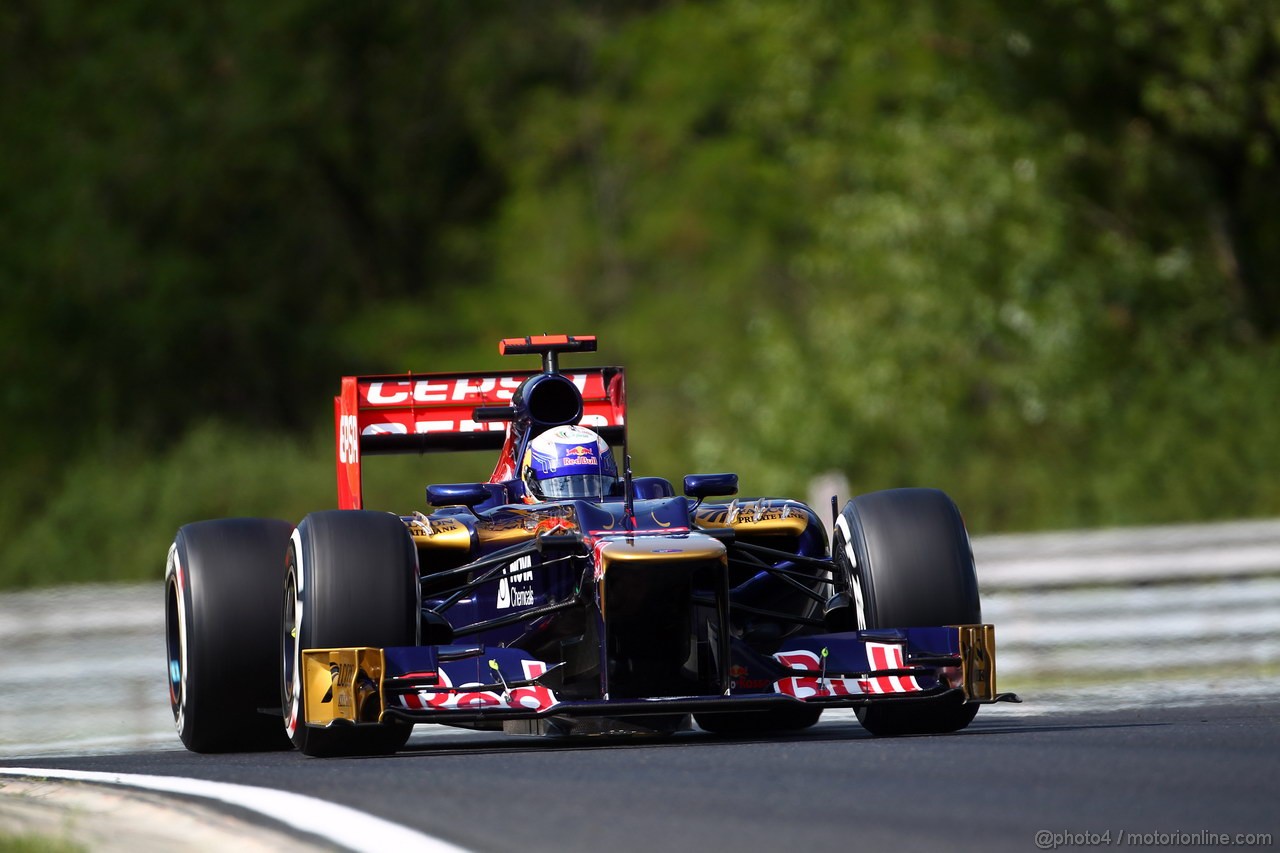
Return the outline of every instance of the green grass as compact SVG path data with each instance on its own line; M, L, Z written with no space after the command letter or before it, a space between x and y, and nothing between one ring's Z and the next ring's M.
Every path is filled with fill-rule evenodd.
M48 836L32 834L13 835L0 833L0 853L75 853L87 850L84 846L72 842L68 840Z

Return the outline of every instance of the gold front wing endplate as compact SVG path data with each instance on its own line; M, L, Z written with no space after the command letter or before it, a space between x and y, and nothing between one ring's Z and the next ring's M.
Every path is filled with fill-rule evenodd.
M962 663L962 684L968 702L996 702L996 683L994 626L989 624L957 626Z
M382 650L377 648L308 649L302 652L303 680L303 694L305 701L305 720L307 724L325 726L342 719L352 723L378 723L384 709L381 697L380 684L385 664Z

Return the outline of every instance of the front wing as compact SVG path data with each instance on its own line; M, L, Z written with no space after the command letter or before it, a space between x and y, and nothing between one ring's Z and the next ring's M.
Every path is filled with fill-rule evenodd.
M837 708L917 701L958 694L969 704L1019 700L1014 695L996 693L994 628L990 625L843 632L792 638L771 656L761 655L735 639L731 644L730 689L712 695L563 699L556 695L562 682L558 666L536 659L518 648L480 645L457 645L306 650L302 653L306 724L313 726L378 724L393 721L454 724L504 723L510 731L522 731L517 721L757 710L803 705Z

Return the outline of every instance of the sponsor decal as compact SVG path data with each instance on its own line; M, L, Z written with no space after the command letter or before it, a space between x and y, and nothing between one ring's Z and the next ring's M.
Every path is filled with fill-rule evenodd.
M769 679L765 678L749 678L750 672L745 666L737 665L730 666L731 687L735 688L750 689L758 689L768 687L771 683Z
M599 465L599 459L596 446L578 445L564 450L558 461L559 466ZM554 457L547 461L552 465L551 470L556 471L556 461ZM582 432L578 427L572 427L573 433ZM576 435L564 436L570 438L578 437Z
M524 686L499 692L491 691L475 691L466 689L481 686L477 681L454 686L445 667L441 666L438 671L438 686L452 689L444 692L421 691L416 694L407 694L401 697L404 707L415 710L461 710L487 707L538 710L544 710L559 703L551 689L540 685ZM545 674L550 667L543 661L521 660L521 666L526 680L535 679Z
M558 531L572 531L576 529L576 524L564 518L556 517L544 518L538 522L535 531L535 535L540 535L546 533L554 533Z
M473 375L395 379L360 379L357 385L358 433L364 435L446 434L502 432L508 427L505 421L477 421L472 417L476 406L509 404L525 376L477 376ZM600 373L571 373L566 375L584 395L584 410L581 425L600 427L623 424L624 419L620 401L610 398ZM572 436L564 442L575 444L582 441L581 436Z
M532 555L526 555L512 562L504 572L499 581L496 605L496 609L508 609L512 607L526 607L534 604L534 593L531 585L533 579L532 562ZM529 586L515 586L518 584L530 584Z
M525 376L503 377L466 376L453 378L425 378L414 380L379 380L361 384L360 391L364 402L371 406L388 406L418 404L438 404L459 403L464 404L509 403ZM585 394L603 396L602 376L578 373L565 375ZM588 388L588 379L593 380L594 388Z
M415 420L410 412L366 412L362 416L366 424L359 432L364 436L423 434L493 432L502 432L506 429L507 421L476 421L468 417L437 417L427 420ZM597 427L609 426L612 422L602 414L590 413L583 416L582 424ZM372 418L384 418L372 423L367 422Z
M537 508L506 507L493 513L487 517L478 519L476 523L477 530L488 533L498 533L519 530L537 532L545 522L564 522L566 529L576 527L576 511L572 505Z
M895 644L866 642L866 648L869 664L875 670L904 668L905 666L901 645ZM885 676L865 680L867 684L863 692L876 693L889 693L914 692L922 689L913 676Z
M410 433L410 425L414 434L452 433L493 432L502 432L505 428L505 422L479 422L467 418L412 421L412 423L391 421L369 424L360 433L364 435L406 435Z
M400 378L347 377L356 380L356 409L350 416L357 417L356 434L367 436L502 433L509 427L506 421L476 421L472 415L476 406L508 405L525 376L486 376L476 375L430 376ZM584 411L580 425L592 427L619 426L625 422L621 398L611 397L601 372L564 374L584 396ZM573 446L583 442L580 435L565 438L564 443ZM348 455L347 460L358 459L353 455Z
M801 699L823 696L917 692L923 689L913 676L883 676L854 679L806 675L775 682L774 688L778 692ZM905 669L901 644L866 642L865 646L869 665L873 670ZM810 651L798 650L775 654L774 658L789 668L812 671L825 671L824 656Z
M801 699L806 699L820 696L849 695L866 692L861 681L839 678L826 678L810 676L778 680L774 685L775 691ZM800 650L775 654L774 658L789 668L813 671L820 670L822 663L818 653Z
M451 518L433 518L415 510L409 522L409 528L412 535L432 537L442 534L454 533L465 530L465 526L455 519Z
M369 383L366 395L367 403L375 406L414 403L424 404L457 402L478 403L489 401L509 402L522 379L518 377L463 377L454 379L432 379L389 381L377 381Z
M705 524L733 526L737 525L756 524L787 519L796 513L791 502L773 505L765 501L754 501L741 504L736 499L723 509L710 509L699 511L696 516L698 521Z
M358 433L357 417L353 415L341 415L339 423L339 445L338 450L339 462L343 464L353 463L359 460Z

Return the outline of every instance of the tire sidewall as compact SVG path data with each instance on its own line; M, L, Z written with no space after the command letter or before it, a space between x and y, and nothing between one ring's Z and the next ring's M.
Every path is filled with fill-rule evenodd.
M274 655L263 656L264 646L279 628L275 607L264 607L263 597L279 586L283 574L285 541L292 524L272 519L225 519L189 524L179 529L168 551L165 568L167 677L176 730L185 747L195 752L262 751L289 747L276 722L258 709L273 705L274 688L279 678Z
M839 569L836 580L844 586L835 592L848 592L855 612L857 629L862 630L876 626L870 621L876 613L874 579L869 569L869 560L860 516L856 511L854 502L850 501L837 518L833 538L833 559Z
M394 514L353 510L339 510L309 514L293 532L286 567L281 623L281 669L280 690L286 735L297 748L308 755L333 755L386 752L399 747L409 735L410 726L388 725L378 728L314 728L305 724L306 689L300 652L311 648L384 647L417 645L420 606L416 549L402 521ZM353 543L362 534L370 538L382 559L373 558L365 565ZM384 586L402 586L397 592L369 593L381 581Z
M861 600L859 625L868 629L886 629L980 623L981 610L971 545L961 514L949 496L937 489L895 489L860 496L848 502L837 523L839 538L841 521L852 536L849 545L857 562L846 570L854 597ZM930 559L900 560L881 540L877 549L870 547L872 538L885 539L885 530L868 527L886 527L886 515L900 527L906 523L893 515L909 515L919 526L918 536L933 539ZM904 573L914 581L905 585L897 575ZM847 565L847 556L839 561Z
M304 724L301 650L312 647L303 633L311 626L302 617L305 606L303 594L306 584L300 532L296 528L292 535L287 565L282 616L282 646L281 650L282 670L282 705L286 734L296 748L305 748L306 728Z
M859 628L894 629L980 623L981 610L971 544L960 511L945 493L931 489L899 489L859 496L848 503L837 520L836 557L859 611ZM860 723L873 735L888 736L953 732L963 728L974 718L978 705L966 704L958 694L896 705L868 705L855 710Z
M166 598L166 636L169 694L176 729L182 742L189 749L195 749L192 723L189 716L189 628L191 621L189 598L186 591L188 583L182 567L185 562L185 545L181 531L170 546L166 562L165 582Z

